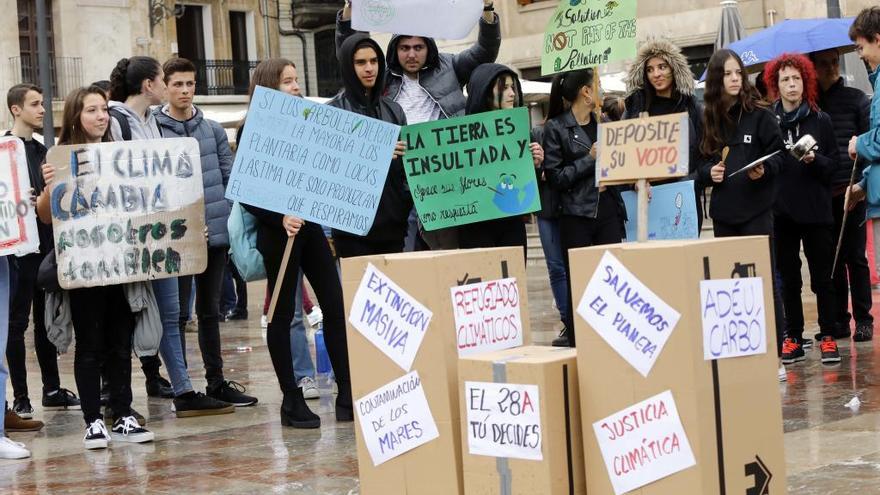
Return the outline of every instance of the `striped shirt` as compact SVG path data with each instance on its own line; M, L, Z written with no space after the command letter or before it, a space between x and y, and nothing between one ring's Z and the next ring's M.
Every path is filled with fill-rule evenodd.
M406 116L408 124L415 124L430 121L434 121L439 119L441 114L441 110L439 106L426 90L417 81L405 75L402 77L403 83L401 89L395 100L402 108Z

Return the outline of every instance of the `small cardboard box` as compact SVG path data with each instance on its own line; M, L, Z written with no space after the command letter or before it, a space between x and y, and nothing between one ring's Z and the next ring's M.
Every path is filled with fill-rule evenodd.
M552 495L586 494L577 376L576 349L526 346L462 358L459 362L459 388L461 394L462 451L465 493L470 494ZM498 453L507 454L503 457L495 457Z
M342 279L346 310L349 357L351 368L353 397L357 400L410 372L417 372L439 437L375 466L364 437L359 410L355 410L357 443L361 493L388 495L454 495L463 493L458 375L459 352L476 352L486 345L518 346L531 343L526 288L526 273L521 247L431 252L418 252L342 259ZM405 294L409 305L427 308L423 314L431 313L430 321L421 335L409 335L408 350L393 359L353 323L366 308L356 295L370 272L382 278L381 286L392 285L396 294ZM462 321L456 326L458 308L472 309L481 299L474 297L453 301L453 291L488 283L507 279L505 296L509 299L515 297L520 316L515 336L511 331L511 322L505 318L496 318L490 323L497 331L491 336L484 334L474 338L473 322ZM417 350L411 348L416 337L422 338ZM395 296L381 300L397 303ZM410 316L414 313L408 309L400 314ZM364 310L353 311L359 303ZM379 289L378 282L370 286ZM519 338L501 342L513 336Z
M667 241L586 248L569 251L578 348L578 366L588 494L593 495L628 493L643 495L692 494L773 494L786 492L781 401L778 385L772 278L767 237L742 237L686 242ZM733 289L707 292L709 285L719 283ZM719 315L729 319L723 324L711 323ZM644 485L644 477L657 479ZM618 442L619 451L608 446Z

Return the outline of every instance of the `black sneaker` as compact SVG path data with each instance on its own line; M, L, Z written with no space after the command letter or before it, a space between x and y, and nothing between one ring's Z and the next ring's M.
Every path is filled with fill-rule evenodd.
M132 408L130 408L130 415L136 418L140 426L146 426L147 422L144 416ZM116 418L114 416L112 411L110 407L104 407L104 416L106 423L113 424Z
M174 399L173 403L176 415L179 419L180 418L226 414L235 412L235 405L208 396L200 392L191 392L193 393L183 395Z
M830 364L839 363L841 360L837 344L834 338L830 336L824 336L820 344L821 356L821 360L823 364Z
M855 332L853 335L853 340L856 342L864 342L871 341L873 337L873 323L864 323L860 324L857 324Z
M563 328L559 333L557 337L553 340L551 345L554 347L570 347L570 342L568 334L568 328Z
M174 391L169 381L160 376L153 379L147 379L145 383L147 395L150 397L159 398L174 398Z
M792 364L799 361L803 361L805 357L804 351L799 339L791 338L787 338L783 341L781 360L783 364Z
M44 394L42 398L42 405L45 410L80 410L80 401L75 394L68 390L63 388L61 388L52 394Z
M107 448L110 440L110 436L102 419L97 419L88 426L87 426L85 435L83 441L85 448L90 450Z
M28 397L14 399L13 410L17 415L23 419L33 419L33 408L30 402Z
M227 321L239 321L248 319L248 312L246 311L233 310L228 313L226 317Z
M149 442L154 440L154 434L140 425L134 416L126 416L116 420L112 427L110 435L113 441L127 442L132 443L142 443Z
M257 398L244 394L246 390L244 386L234 381L223 381L218 386L207 389L207 396L232 404L237 407L242 407L254 405L258 402Z

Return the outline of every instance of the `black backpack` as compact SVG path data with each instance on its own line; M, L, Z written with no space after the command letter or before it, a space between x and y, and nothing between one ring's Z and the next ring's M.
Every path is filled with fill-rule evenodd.
M109 110L110 117L115 120L116 120L120 127L123 141L130 141L132 138L132 132L131 127L129 123L125 114L120 110L116 108L112 107Z

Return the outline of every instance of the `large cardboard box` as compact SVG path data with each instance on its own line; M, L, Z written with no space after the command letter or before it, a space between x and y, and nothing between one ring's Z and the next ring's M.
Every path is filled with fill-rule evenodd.
M492 249L407 253L342 259L343 289L346 307L349 357L351 367L353 396L356 400L411 372L417 372L439 437L375 466L365 440L359 411L355 410L357 443L361 494L451 495L463 493L458 373L459 351L472 352L479 350L482 344L516 346L531 343L526 288L527 277L521 248L496 248ZM408 371L404 368L408 362L407 356L392 359L355 327L351 319L358 318L360 311L352 312L362 280L368 272L377 273L397 286L394 292L405 292L416 305L423 305L432 315ZM474 337L474 325L456 328L456 316L451 289L515 277L516 294L509 293L511 286L507 284L506 298L516 297L522 325L516 331L521 340L500 341L513 336L508 320L493 322L498 335ZM473 308L478 301L475 296L466 304L461 300L458 307ZM379 282L370 286L378 290Z
M785 494L786 484L781 403L778 385L774 313L768 240L764 237L743 237L686 242L656 242L594 247L570 251L578 351L578 366L588 491L590 495L615 494L612 478L618 483L617 492L645 495L692 494L735 494L762 495ZM640 487L622 488L639 476L660 478ZM624 355L655 360L637 369ZM705 279L727 286L707 293ZM613 455L610 473L600 443ZM706 360L715 354L727 356L749 355ZM722 324L711 323L720 316L728 319ZM688 461L687 444L692 452L691 467ZM585 318L604 323L593 326ZM621 265L617 265L605 253L610 253ZM673 474L656 474L666 468ZM616 441L621 450L610 448Z
M459 389L461 393L462 447L465 492L469 495L507 493L513 495L586 494L577 376L576 349L526 346L462 358L459 362Z

